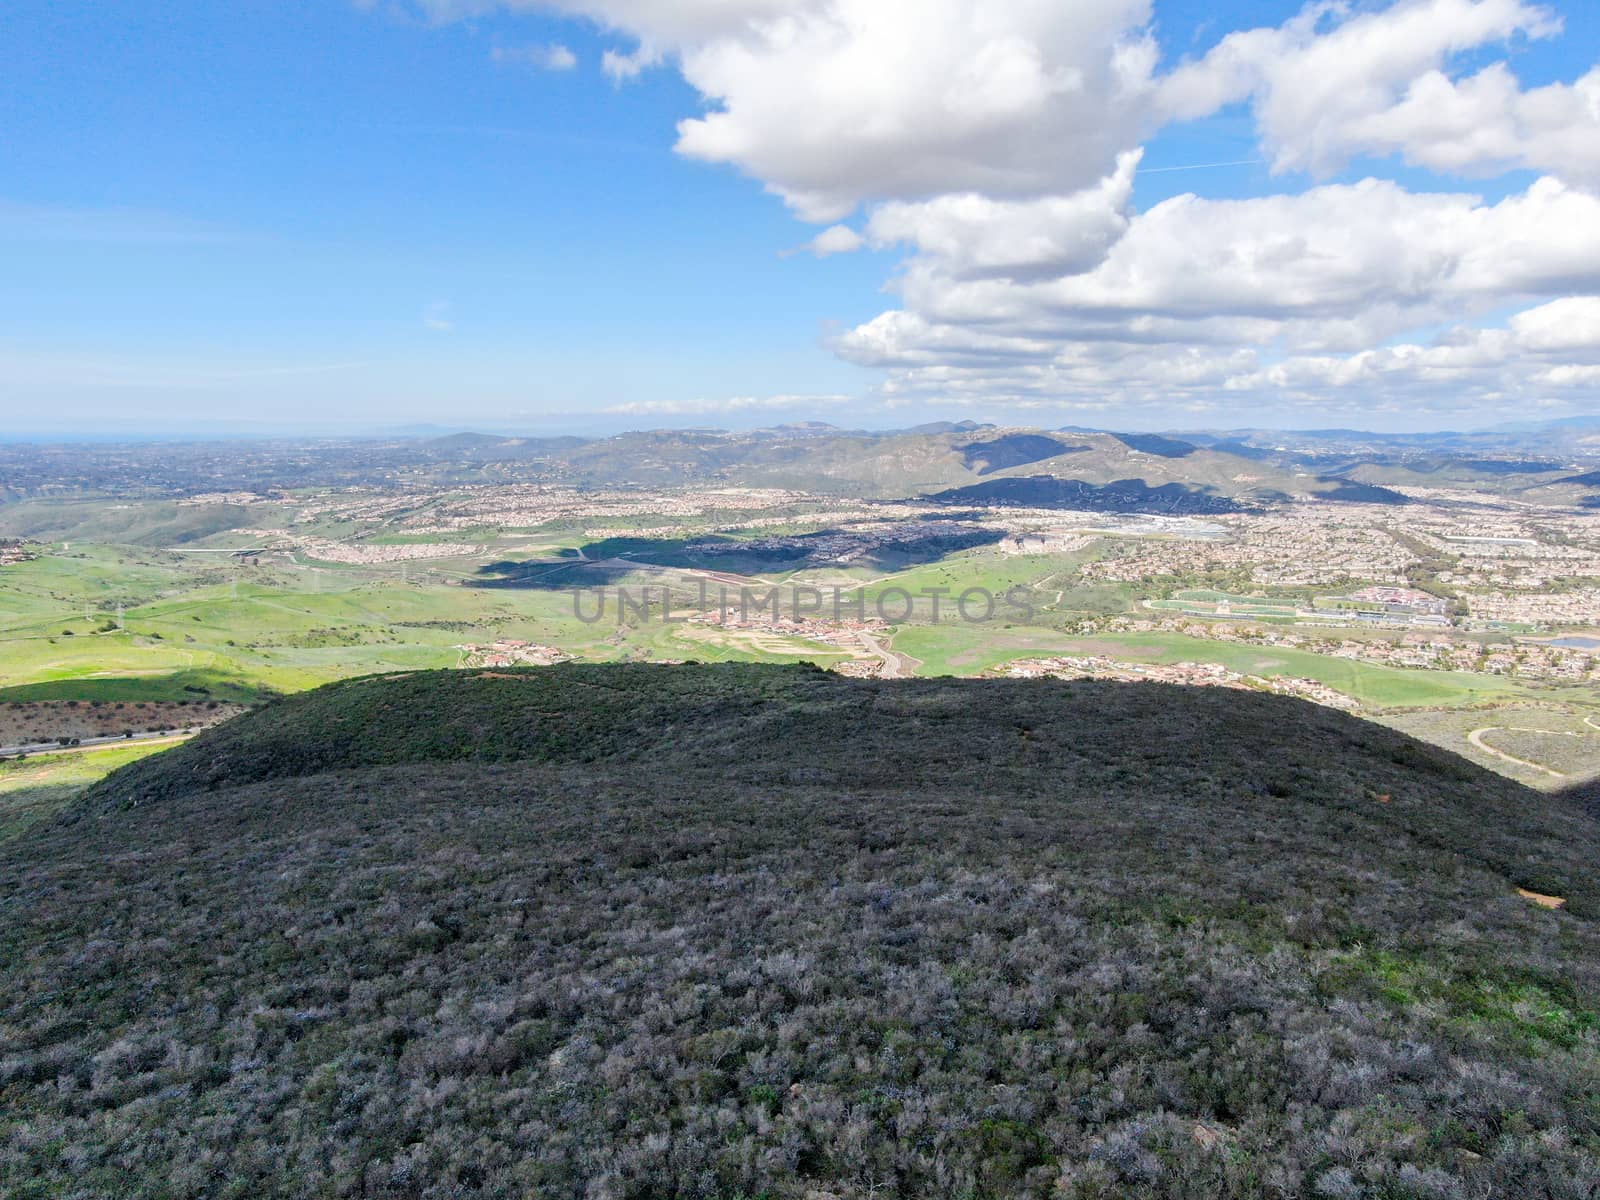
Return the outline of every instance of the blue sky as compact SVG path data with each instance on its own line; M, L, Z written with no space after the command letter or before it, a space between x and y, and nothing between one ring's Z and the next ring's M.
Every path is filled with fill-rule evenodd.
M1353 322L1338 296L1281 315L1221 293L1215 309L1253 323L1222 334L1189 324L1156 336L1125 330L1172 316L1165 296L1082 300L1096 264L1073 260L1078 289L1045 295L1031 269L959 269L919 232L890 242L870 234L877 206L901 204L900 228L922 230L940 196L988 195L958 163L949 182L908 189L860 173L826 183L864 244L853 253L794 252L835 220L796 192L828 171L784 159L798 121L746 74L724 92L711 58L749 33L694 25L621 0L574 0L565 13L538 5L287 3L79 5L12 0L0 15L0 411L12 433L390 427L415 423L560 430L807 419L886 426L950 415L1040 424L1483 424L1528 414L1506 380L1587 380L1595 359L1580 342L1563 360L1498 361L1496 381L1464 399L1417 399L1417 380L1397 367L1390 398L1346 395L1330 360L1467 330L1490 338L1522 310L1593 297L1600 273L1583 260L1556 280L1508 267L1502 296L1448 286L1359 334L1307 331L1306 312ZM1513 201L1561 161L1437 170L1426 146L1378 156L1354 147L1339 161L1301 170L1263 138L1271 81L1193 118L1138 118L1090 175L1112 173L1112 150L1144 149L1129 193L1109 200L1118 229L1183 192L1221 203L1309 192L1374 176L1412 195L1447 192ZM1441 61L1452 80L1504 61L1523 90L1578 80L1600 60L1596 5L1543 5L1563 31L1487 38ZM1152 79L1200 62L1230 31L1283 27L1301 6L1263 1L1231 5L1223 27L1209 4L1156 2L1149 27L1129 0L1130 28L1153 40ZM722 106L746 114L739 150L695 157L675 150L678 122ZM1080 194L1086 181L1051 169L989 197L1002 206ZM1551 416L1595 410L1596 387L1567 382L1539 393ZM601 71L602 54L632 52L642 42L658 59L622 82ZM917 315L915 333L848 337L890 312ZM1311 41L1355 18L1406 6L1374 4L1323 19ZM1137 368L1141 344L1163 362L1194 362L1193 376ZM1596 180L1582 169L1567 180L1580 222ZM1021 24L1006 44L1036 36L1047 65L1055 31ZM838 117L870 123L874 106L844 94ZM1017 151L1046 161L1077 150L1054 139ZM1251 223L1247 212L1217 212L1218 238ZM533 62L558 45L576 61L565 70ZM994 219L1036 233L1034 214L1005 211ZM1106 239L1068 224L1048 231L1053 243L1072 238ZM1587 329L1587 309L1567 306L1560 327ZM950 319L972 292L994 309ZM1081 332L1111 307L1118 333ZM989 221L960 240L1016 234ZM1098 95L1105 105L1114 125L1128 104ZM919 300L895 281L925 276ZM812 64L774 61L773 79Z

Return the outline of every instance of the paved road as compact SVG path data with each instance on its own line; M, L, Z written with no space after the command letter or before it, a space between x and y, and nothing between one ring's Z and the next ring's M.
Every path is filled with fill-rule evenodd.
M80 752L120 744L138 744L154 742L175 742L187 740L193 734L137 733L130 737L115 735L81 739L77 746L63 746L57 742L46 742L0 748L0 757L11 757L20 753L30 755L50 753Z

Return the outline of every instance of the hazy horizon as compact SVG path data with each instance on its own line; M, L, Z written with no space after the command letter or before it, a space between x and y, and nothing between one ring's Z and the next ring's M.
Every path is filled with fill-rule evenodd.
M1561 425L1571 420L1590 421L1586 417L1532 421L1499 420L1469 426L1386 429L1370 425L1190 424L1059 422L1029 419L1022 413L1010 419L982 420L966 416L911 413L896 421L892 415L858 423L798 417L792 420L726 419L716 421L602 422L570 414L528 421L441 423L422 421L384 425L379 423L282 424L219 421L108 427L94 434L71 428L9 429L0 435L0 444L73 445L248 441L430 439L466 434L508 438L575 438L595 440L635 434L704 432L735 435L811 426L831 428L842 433L883 434L901 432L927 425L970 423L976 427L1171 435L1278 432L1286 435L1346 432L1384 437L1424 437L1509 431L1528 425ZM1600 425L1600 414L1591 419Z

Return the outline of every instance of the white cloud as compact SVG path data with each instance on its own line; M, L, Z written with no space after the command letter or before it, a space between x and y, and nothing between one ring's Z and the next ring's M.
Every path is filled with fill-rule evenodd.
M1535 375L1535 382L1559 388L1576 388L1595 389L1600 388L1600 365L1562 365L1545 370Z
M528 9L560 9L593 19L604 26L664 51L678 52L715 39L741 36L754 26L818 6L819 0L513 0L504 7ZM441 6L453 5L457 0L434 0Z
M1449 71L1461 56L1519 38L1554 38L1562 23L1550 7L1527 0L1397 0L1380 8L1317 0L1281 26L1233 31L1202 57L1157 79L1148 0L600 0L413 0L433 20L456 19L495 9L561 11L589 19L630 41L604 54L604 71L619 82L661 62L674 61L712 110L680 122L678 148L685 155L740 167L780 195L806 220L837 221L863 202L920 201L958 192L1008 199L1067 194L1089 185L1160 122L1205 117L1232 103L1249 102L1275 169L1331 173L1356 156L1398 154L1413 164L1456 173L1491 173L1521 166L1600 184L1600 67L1576 80L1524 91L1502 62L1457 79Z
M1493 206L1465 193L1416 194L1384 180L1320 187L1303 194L1217 201L1183 194L1134 217L1092 270L1073 270L1032 282L985 277L971 268L972 241L929 247L911 263L899 286L908 308L931 323L975 324L990 332L1050 331L1082 336L1096 324L1129 330L1180 336L1183 322L1230 323L1221 336L1328 336L1342 325L1350 338L1379 338L1464 311L1486 310L1510 297L1600 288L1600 197L1545 179ZM1093 194L1119 195L1115 186Z
M1494 205L1464 194L1414 194L1386 181L1321 187L1300 195L1221 201L1179 196L1129 220L1126 231L1093 268L1032 280L984 277L969 268L970 243L930 244L908 266L899 284L905 304L841 336L835 346L847 360L893 371L892 388L900 394L1073 397L1116 392L1126 398L1203 391L1355 394L1364 387L1373 399L1431 387L1464 401L1502 396L1520 380L1583 380L1587 374L1549 371L1589 362L1600 341L1600 197L1546 178ZM1460 329L1432 346L1376 346L1419 327L1473 319L1508 303L1540 297L1561 297L1513 316L1509 330Z
M1536 351L1586 351L1600 357L1600 295L1562 299L1514 315L1509 323L1519 342L1525 348Z
M679 124L677 147L689 157L736 166L760 180L807 221L838 222L865 201L925 199L962 190L1011 199L1069 192L1097 181L1143 133L1155 46L1146 34L1149 0L702 0L510 0L509 9L560 9L595 21L632 39L634 46L606 52L602 66L619 83L670 57L712 108ZM419 7L435 21L468 16L493 6L477 0L419 0Z
M636 79L646 69L659 63L660 57L653 52L641 48L629 54L610 49L602 53L602 72L617 85Z
M1353 404L1501 403L1520 389L1592 387L1600 271L1600 67L1575 80L1525 90L1504 63L1484 60L1513 39L1557 37L1561 22L1533 0L1372 0L1364 4L1314 3L1282 26L1233 32L1197 60L1159 75L1149 0L515 0L418 0L436 20L502 7L576 14L619 36L602 67L618 83L662 63L677 67L708 107L678 124L679 153L744 170L820 230L803 248L819 256L902 246L907 256L890 283L901 305L836 339L845 359L886 370L890 397L928 395L1030 404L1216 404L1219 397L1343 398ZM1241 200L1178 196L1138 213L1132 199L1140 143L1163 123L1205 117L1233 104L1247 104L1274 170L1336 171L1355 157L1395 157L1443 173L1480 174L1535 167L1546 177L1495 204L1456 189L1417 193L1384 179ZM1474 325L1513 310L1504 329ZM717 405L768 404L744 397Z
M1600 67L1590 71L1572 84L1556 83L1524 92L1504 64L1497 63L1457 83L1440 71L1429 72L1413 82L1402 99L1388 108L1351 120L1342 132L1345 154L1400 155L1407 161L1439 172L1490 175L1517 168L1556 171L1571 179L1600 184Z
M974 192L954 194L919 203L894 202L876 207L868 224L869 239L880 247L901 243L913 245L924 261L936 261L942 274L955 279L1025 279L1076 274L1096 267L1128 229L1128 209L1139 152L1122 154L1114 172L1094 187L1073 194L1012 201L996 200Z
M1397 155L1415 165L1452 173L1493 174L1517 167L1558 172L1570 178L1600 182L1600 69L1576 81L1523 91L1504 63L1494 63L1468 78L1454 79L1446 72L1454 56L1519 35L1538 39L1559 34L1561 21L1549 8L1519 0L1402 0L1382 10L1363 12L1328 25L1345 10L1334 4L1316 3L1282 26L1231 33L1199 61L1184 65L1159 82L1159 105L1165 113L1179 120L1206 116L1231 103L1249 100L1275 170L1301 169L1327 175L1358 155Z
M1149 13L1147 0L1084 0L1068 5L1037 0L987 5L970 0L816 0L778 18L750 20L739 34L698 44L681 52L683 75L718 109L680 123L678 149L688 156L737 166L759 179L806 220L835 222L868 200L921 200L958 191L1012 199L1068 192L1094 183L1139 136L1154 47L1141 32Z
M577 58L573 51L565 45L557 43L545 45L530 45L513 47L497 46L490 53L495 63L530 66L537 69L557 72L571 70L577 65Z
M1233 389L1345 390L1375 389L1385 394L1441 392L1456 397L1464 395L1517 396L1537 405L1541 387L1585 387L1600 382L1600 297L1568 297L1514 314L1505 329L1455 329L1426 345L1406 343L1362 351L1345 357L1300 356L1229 381Z
M867 244L866 240L860 233L846 225L834 225L825 229L803 247L818 257L828 257L833 255L855 252Z

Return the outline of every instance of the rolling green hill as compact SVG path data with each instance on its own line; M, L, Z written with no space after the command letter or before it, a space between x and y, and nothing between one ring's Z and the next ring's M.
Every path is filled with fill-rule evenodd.
M103 499L60 502L25 502L0 506L0 533L49 541L65 539L152 547L182 545L268 518L241 506L226 504L181 505L160 500L135 503L113 503Z
M801 666L567 666L539 670L426 672L352 680L280 701L108 776L65 815L0 846L0 1193L27 1196L807 1197L1587 1197L1600 1173L1600 890L1592 878L1600 825L1583 812L1392 731L1284 697L1140 684L986 680L853 681ZM1515 889L1567 901L1547 909Z

